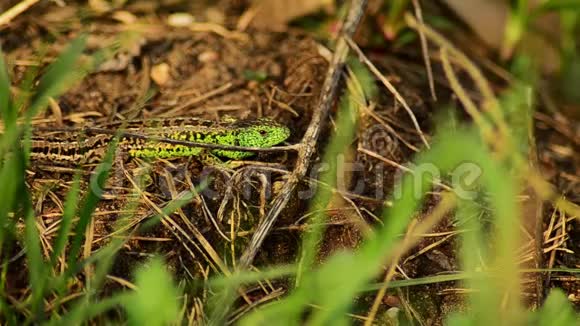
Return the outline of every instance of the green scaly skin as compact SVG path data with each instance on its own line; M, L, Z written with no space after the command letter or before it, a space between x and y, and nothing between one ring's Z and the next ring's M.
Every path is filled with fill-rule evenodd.
M190 126L186 128L182 127L174 127L159 134L159 130L150 131L150 134L160 137L172 139L203 143L234 146L267 148L278 144L289 138L290 130L285 126L267 118L252 120L240 120L218 123L205 127ZM220 157L236 160L252 157L255 153L251 152L217 149L209 149L164 143L150 142L146 141L128 150L129 156L144 158L163 158L167 159L181 157L199 156L207 152Z

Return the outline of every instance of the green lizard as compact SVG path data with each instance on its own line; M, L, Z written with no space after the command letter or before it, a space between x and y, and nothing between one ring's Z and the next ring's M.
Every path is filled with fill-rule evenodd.
M268 118L244 120L229 119L220 121L214 121L195 118L171 118L165 119L134 120L107 124L99 127L113 131L120 128L125 132L118 141L118 149L126 152L130 157L148 158L152 159L159 158L196 157L203 162L215 160L216 156L227 159L238 160L246 158L256 154L251 152L240 150L213 149L168 143L147 139L147 137L187 141L202 143L232 146L268 148L280 143L287 139L290 134L289 128ZM83 137L81 128L76 132L64 131L33 133L31 140L31 159L45 161L53 163L76 164L96 163L101 161L107 149L107 146L115 136L111 134L99 134ZM136 137L130 135L138 135L142 137Z

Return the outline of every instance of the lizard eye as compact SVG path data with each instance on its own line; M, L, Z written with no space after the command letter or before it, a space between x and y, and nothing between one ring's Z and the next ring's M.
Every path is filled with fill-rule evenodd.
M265 130L259 130L260 135L263 136L267 135L267 131Z

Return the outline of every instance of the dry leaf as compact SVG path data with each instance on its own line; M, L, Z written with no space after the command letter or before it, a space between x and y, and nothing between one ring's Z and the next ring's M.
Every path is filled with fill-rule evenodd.
M443 0L471 28L488 46L501 51L504 58L507 58L512 55L514 49L504 49L504 38L510 9L506 1L502 0ZM560 64L558 50L552 45L559 37L559 24L558 17L551 15L541 15L533 24L535 29L543 32L539 33L530 30L523 36L520 45L522 50L532 53L542 62L544 72L551 73L557 70ZM540 0L531 0L529 4L530 9L540 4Z
M284 29L287 23L294 19L305 15L310 14L322 9L329 11L334 11L334 1L330 0L280 0L276 1L264 0L255 1L250 11L255 11L255 16L253 17L252 26L260 28L275 29Z
M112 18L116 20L125 24L132 24L137 22L137 17L132 13L128 11L120 10L122 11L117 11L112 14Z
M158 85L162 86L168 82L170 78L170 68L168 64L166 63L162 63L152 67L150 74L151 79Z
M96 12L97 13L101 14L109 11L112 10L112 6L107 1L103 0L89 0L88 3L90 8Z
M185 27L195 22L195 18L190 14L181 12L182 13L175 13L170 15L167 19L168 26L169 25L175 27Z

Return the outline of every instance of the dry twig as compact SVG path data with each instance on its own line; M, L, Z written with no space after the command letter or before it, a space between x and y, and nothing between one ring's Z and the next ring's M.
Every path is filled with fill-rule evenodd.
M38 0L24 0L15 5L0 15L0 27L3 25L7 24L13 19L17 16L19 15L38 2L40 1Z
M293 172L289 177L281 192L274 200L271 207L262 223L258 227L249 245L240 260L239 269L245 269L250 266L256 254L265 238L269 233L281 212L289 201L291 196L299 182L303 179L307 171L311 157L316 151L317 140L321 130L322 122L326 119L338 93L339 83L345 61L349 50L346 39L353 35L366 9L367 0L352 1L349 13L343 26L341 34L337 41L336 48L326 76L318 102L318 105L314 111L309 125L300 144L298 151L297 165Z

